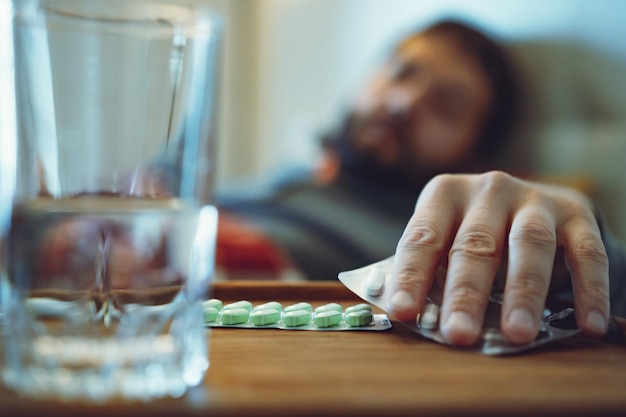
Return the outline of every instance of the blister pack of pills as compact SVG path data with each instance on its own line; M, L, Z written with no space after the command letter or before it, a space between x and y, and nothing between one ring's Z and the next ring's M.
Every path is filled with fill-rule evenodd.
M349 306L345 308L339 303L327 303L315 307L307 302L300 302L282 307L281 303L273 301L257 305L253 305L250 301L245 300L224 304L218 299L210 299L203 303L204 320L208 327L266 328L293 330L319 330L326 331L349 330L385 330L391 328L391 322L385 314L374 314L371 305L364 303Z
M472 349L487 355L501 355L519 353L547 343L567 338L580 332L574 325L573 309L568 308L553 314L547 311L541 325L539 333L536 339L530 343L523 345L513 345L507 342L499 330L502 299L501 294L493 292L490 298L483 323L482 334L480 340ZM393 256L379 262L357 269L340 273L338 278L345 286L364 300L384 310L386 309L384 293L386 288L386 284L393 262ZM414 323L404 323L416 333L442 344L448 344L439 330L439 309L441 305L443 290L440 286L434 285L429 295L425 307Z

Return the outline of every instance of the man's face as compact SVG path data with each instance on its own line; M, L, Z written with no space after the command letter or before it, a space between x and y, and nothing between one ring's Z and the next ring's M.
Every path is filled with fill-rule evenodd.
M475 59L462 50L456 43L445 37L434 35L420 35L409 39L403 43L385 66L376 74L355 103L350 138L352 149L378 167L402 171L410 175L420 172L441 173L459 169L469 157L480 133L491 101L491 90L486 75Z

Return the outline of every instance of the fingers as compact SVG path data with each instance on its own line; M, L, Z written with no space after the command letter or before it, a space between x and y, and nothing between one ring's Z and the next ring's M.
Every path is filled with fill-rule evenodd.
M502 250L498 240L499 231L492 230L488 225L475 226L475 224L462 227L450 253L449 266L441 315L441 332L450 343L461 346L469 346L475 343L481 332L483 318L495 274L498 268Z
M446 175L433 181L424 189L417 202L415 212L406 227L397 247L387 297L387 310L400 321L414 321L423 307L433 280L442 255L446 253L451 234L456 227L456 203L455 199L460 194L454 189L454 185Z
M571 276L577 324L584 334L597 337L603 335L607 330L609 310L608 261L597 223L587 199L575 191L552 188L527 188L524 203L514 217L509 236L509 254L507 280L504 297L501 326L504 335L512 343L521 344L531 342L537 335L551 279L554 275L554 259L557 247L562 247Z
M508 239L509 245L509 253L507 278L502 309L501 328L504 335L510 342L517 344L528 343L536 338L543 315L545 300L549 289L557 243L554 216L541 205L537 204L522 208L514 217Z
M608 259L597 224L590 212L586 215L573 216L563 223L559 229L562 239L566 261L571 273L574 296L576 320L579 328L588 336L597 337L604 335L607 331L609 315L609 298Z
M515 344L528 343L536 338L543 316L545 301L550 288L556 251L561 248L571 275L575 299L577 325L589 336L600 336L606 332L609 314L608 260L590 202L578 192L558 187L548 187L522 181L502 173L495 172L481 175L447 175L437 177L429 183L420 196L414 213L398 245L387 293L388 312L404 322L414 320L423 307L439 267L447 261L447 272L440 319L442 335L453 345L466 346L474 344L480 336L485 311L496 275L507 250L507 270L500 329L507 340Z
M474 197L468 205L467 211L457 233L449 253L448 272L441 313L441 332L450 343L460 346L470 346L475 344L482 331L482 323L494 278L500 266L508 222L508 208L503 202L507 201L508 190L501 178L494 176L486 179L478 188L473 190Z

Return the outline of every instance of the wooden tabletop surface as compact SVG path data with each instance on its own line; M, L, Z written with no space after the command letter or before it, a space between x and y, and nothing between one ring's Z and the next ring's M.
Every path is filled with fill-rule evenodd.
M264 415L271 416L308 416L335 415L368 416L428 415L525 416L559 415L566 416L626 416L626 347L601 341L577 337L540 348L529 353L504 357L491 357L440 345L422 338L394 321L392 329L380 332L362 331L332 331L328 332L267 329L241 329L215 328L210 330L210 369L202 385L193 389L184 398L159 400L149 403L115 403L98 406L61 403L20 398L0 387L0 415L133 416L175 415L222 416ZM235 282L215 284L213 296L224 301L248 300L253 302L278 301L286 302L307 301L315 306L334 301L347 305L360 301L339 283L300 283Z

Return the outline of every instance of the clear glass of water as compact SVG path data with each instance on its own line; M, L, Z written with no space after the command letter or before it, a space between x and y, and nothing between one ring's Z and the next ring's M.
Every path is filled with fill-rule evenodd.
M1 375L4 384L24 395L101 402L114 398L148 400L159 397L183 395L189 386L200 384L208 367L208 336L199 302L207 296L213 272L217 213L212 201L215 154L214 114L222 21L202 1L132 0L12 0L15 74L15 172L10 203L12 212L5 235L5 273L2 279L4 323L3 336L4 364Z

